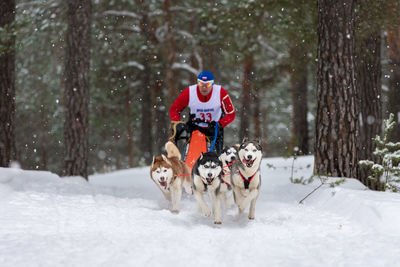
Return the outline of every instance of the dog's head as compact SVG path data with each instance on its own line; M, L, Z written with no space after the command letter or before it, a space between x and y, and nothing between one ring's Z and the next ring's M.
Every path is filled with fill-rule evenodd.
M252 166L257 166L260 164L262 157L262 148L259 140L254 141L250 141L246 139L245 138L240 146L238 153L238 156L241 162L247 166L249 168L254 167Z
M225 147L222 151L222 152L219 157L221 161L225 164L230 164L234 162L237 158L237 147L235 146L231 146L229 147Z
M220 176L222 169L222 163L215 152L205 152L207 153L202 153L202 154L198 160L198 169L199 175L205 184L211 185L214 180L215 179Z
M168 189L168 187L172 180L173 176L173 171L171 162L168 159L165 155L160 155L162 156L153 157L153 161L151 165L151 171L150 169L151 177L160 187L164 191Z

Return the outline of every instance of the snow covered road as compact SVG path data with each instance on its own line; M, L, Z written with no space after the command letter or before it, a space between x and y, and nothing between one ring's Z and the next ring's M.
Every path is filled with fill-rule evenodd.
M182 211L178 214L171 213L165 200L149 177L149 168L140 168L90 176L90 184L78 178L58 179L57 175L48 172L28 171L0 168L0 266L201 266L399 266L400 244L400 194L367 191L358 181L351 180L336 188L323 187L310 196L302 206L297 202L318 186L318 182L307 186L289 183L291 161L280 158L266 158L262 165L262 176L263 182L260 197L256 206L256 220L249 221L246 214L239 216L235 207L225 211L222 225L214 225L212 219L201 215L193 196L185 196L182 202ZM295 162L295 177L310 177L312 170L312 157L302 157ZM267 163L272 165L276 168L268 168Z

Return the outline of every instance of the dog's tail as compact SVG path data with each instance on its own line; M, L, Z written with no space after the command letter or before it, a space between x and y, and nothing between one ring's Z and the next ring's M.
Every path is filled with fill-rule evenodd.
M165 148L167 152L167 156L168 158L177 157L179 159L181 159L181 154L176 146L173 142L169 141L165 144Z

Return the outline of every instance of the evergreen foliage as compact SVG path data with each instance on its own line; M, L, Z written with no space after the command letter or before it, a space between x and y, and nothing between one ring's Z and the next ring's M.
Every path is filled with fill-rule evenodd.
M243 61L250 53L254 59L251 100L249 104L249 134L255 136L254 118L259 117L261 128L261 137L266 148L266 156L281 156L289 146L292 105L289 92L291 69L300 67L309 68L309 134L314 133L315 97L317 6L315 0L266 0L170 1L169 11L165 10L164 1L131 1L123 0L97 1L93 3L90 102L89 173L100 172L129 167L128 129L132 129L133 162L135 166L144 165L141 136L151 135L153 139L153 151L157 154L168 137L165 126L159 126L163 120L169 123L168 110L174 98L171 92L179 93L189 85L194 83L197 71L207 69L213 71L216 77L216 82L228 90L237 112L241 106L243 73ZM19 160L23 169L44 169L60 174L62 162L63 128L62 92L64 87L64 39L66 28L66 2L59 0L16 0L17 5L15 26L16 50L16 143ZM239 143L238 132L241 118L237 116L235 121L225 129L225 144ZM380 6L378 0L371 8L368 21L376 21L375 7L382 6L379 18L387 24L382 18L387 18L385 9L392 0ZM148 118L150 114L142 114L142 105L151 105L152 129L143 129L140 122ZM301 62L290 58L289 51L293 47L301 47L303 54ZM144 103L142 95L146 90L151 92L151 103ZM167 72L172 69L174 85L167 84ZM260 104L259 112L253 109L257 100ZM148 17L146 25L141 25L144 16ZM400 16L392 16L391 25L396 25L394 19Z
M370 160L363 160L359 161L359 165L366 168L370 169L372 173L368 178L380 183L383 183L385 189L395 192L400 192L400 142L393 143L389 141L390 134L396 124L394 120L394 114L391 113L388 119L384 120L384 126L383 133L382 137L378 136L375 137L376 148L373 154L379 158L379 162L375 162Z

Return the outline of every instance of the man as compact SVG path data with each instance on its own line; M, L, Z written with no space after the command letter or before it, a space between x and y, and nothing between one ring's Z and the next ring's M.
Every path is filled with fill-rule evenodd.
M217 138L215 144L215 149L219 155L223 148L223 128L232 122L235 117L235 111L231 100L226 90L219 85L214 84L214 75L208 71L203 71L198 75L197 84L187 87L178 97L170 109L170 114L171 124L176 126L176 132L175 141L179 140L180 136L186 131L190 134L193 130L199 130L206 135L211 142L213 142L215 136L215 132L217 129ZM190 120L185 124L180 120L180 113L185 107L189 107L190 111Z

